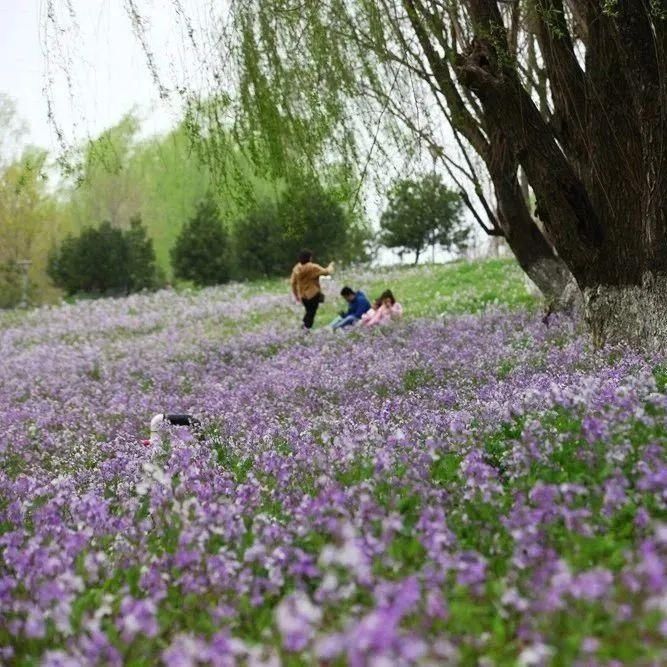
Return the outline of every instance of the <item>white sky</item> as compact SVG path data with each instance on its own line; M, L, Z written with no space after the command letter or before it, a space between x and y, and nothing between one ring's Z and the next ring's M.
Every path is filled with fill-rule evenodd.
M94 136L117 121L135 107L145 120L144 129L149 133L165 130L176 121L177 114L160 100L145 63L144 55L132 30L121 0L72 0L79 27L68 32L59 49L47 58L45 33L47 0L0 0L0 92L11 96L17 104L19 114L29 125L28 142L56 151L58 147L55 135L48 121L48 110L45 92L50 68L55 77L54 92L56 117L69 141L75 141ZM58 66L69 63L75 66L69 68L72 79L72 92L70 96L64 73ZM54 0L59 12L66 18L66 1ZM155 28L158 39L150 38L154 46L161 43L159 21ZM166 55L158 56L160 66L166 66Z
M0 0L0 92L9 95L16 103L19 116L27 123L29 131L23 142L41 146L56 155L61 152L54 131L48 120L47 87L52 91L56 119L69 145L76 145L118 122L128 112L136 110L143 122L142 129L146 135L166 131L179 121L179 107L161 100L146 63L145 55L133 31L122 0L52 0L59 25L66 30L56 39L48 39L47 27L54 25L47 20L49 0ZM189 48L185 28L174 9L177 4L161 0L143 0L137 5L147 13L147 38L162 78L169 86L186 78L188 87L200 85L204 90L206 75ZM215 48L210 39L210 0L179 0L192 21L204 54L215 57ZM71 20L67 6L72 7L76 21ZM379 204L368 201L371 211Z

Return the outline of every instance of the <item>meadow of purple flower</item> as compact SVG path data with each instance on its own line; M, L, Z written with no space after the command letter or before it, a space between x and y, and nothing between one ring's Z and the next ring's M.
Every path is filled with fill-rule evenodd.
M301 335L290 319L272 317L285 309L283 297L211 289L194 296L163 293L38 310L0 325L0 400L4 410L0 446L0 662L49 665L194 664L507 665L575 664L584 665L663 664L667 661L667 496L665 371L660 362L619 348L595 353L569 320L556 320L546 329L536 312L492 309L480 314L407 321L396 327L338 335ZM193 412L203 421L200 434L173 427L161 446L146 448L139 443L154 412ZM226 327L265 316L253 329L219 333Z

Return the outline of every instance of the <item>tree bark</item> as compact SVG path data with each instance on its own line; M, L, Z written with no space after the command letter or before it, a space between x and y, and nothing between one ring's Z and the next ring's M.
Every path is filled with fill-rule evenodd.
M480 131L479 121L469 111L458 92L451 76L447 58L441 58L431 41L429 31L434 29L432 17L419 0L404 0L403 4L416 36L419 41L436 81L452 112L451 122L473 147L485 163L494 185L498 208L498 220L504 236L518 263L543 294L547 312L577 310L582 306L581 296L573 277L563 260L556 255L550 243L532 218L517 178L518 162L510 148L507 134L499 130L498 125L484 110L483 127L485 134ZM448 44L445 36L440 34L438 40L441 46Z
M480 99L491 122L509 137L514 152L525 170L540 207L544 214L540 217L560 254L576 277L584 273L595 263L603 236L603 231L587 191L558 145L552 131L542 118L533 101L521 85L515 73L500 71L490 40L480 38L473 43L469 54L460 60L459 71L462 82L473 90Z
M487 164L494 186L498 203L498 218L508 244L521 267L545 297L547 313L558 311L574 312L579 310L582 305L581 294L571 273L563 261L558 257L530 214L518 179L516 159L504 134L497 128L489 134L490 144L490 151Z
M646 348L657 351L667 349L667 274L645 273L641 284L613 285L601 284L583 289L585 318L590 329L594 344L599 347L608 344L624 343L637 348Z

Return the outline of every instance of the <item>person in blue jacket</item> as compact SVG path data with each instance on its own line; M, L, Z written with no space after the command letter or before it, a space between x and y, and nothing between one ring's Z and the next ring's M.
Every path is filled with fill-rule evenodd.
M341 289L340 295L348 302L348 311L342 311L339 315L331 324L333 330L353 325L361 319L362 315L370 309L371 305L365 294L360 290L355 292L350 287L346 286Z

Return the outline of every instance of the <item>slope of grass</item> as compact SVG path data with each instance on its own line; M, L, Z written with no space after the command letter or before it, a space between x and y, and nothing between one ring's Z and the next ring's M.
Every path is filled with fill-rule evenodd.
M363 290L371 301L390 288L404 307L406 320L424 317L433 317L478 312L488 307L499 306L512 309L537 307L539 299L529 293L524 273L513 260L496 259L476 261L462 261L445 264L382 267L377 269L346 269L339 271L330 279L322 279L321 283L326 299L318 312L315 328L324 326L347 306L339 293L344 285ZM235 324L257 326L272 318L293 319L299 307L288 308L291 304L289 281L284 277L229 286L225 288L242 294L249 298L264 295L285 295L285 306L280 312L259 310L249 316L247 320Z

